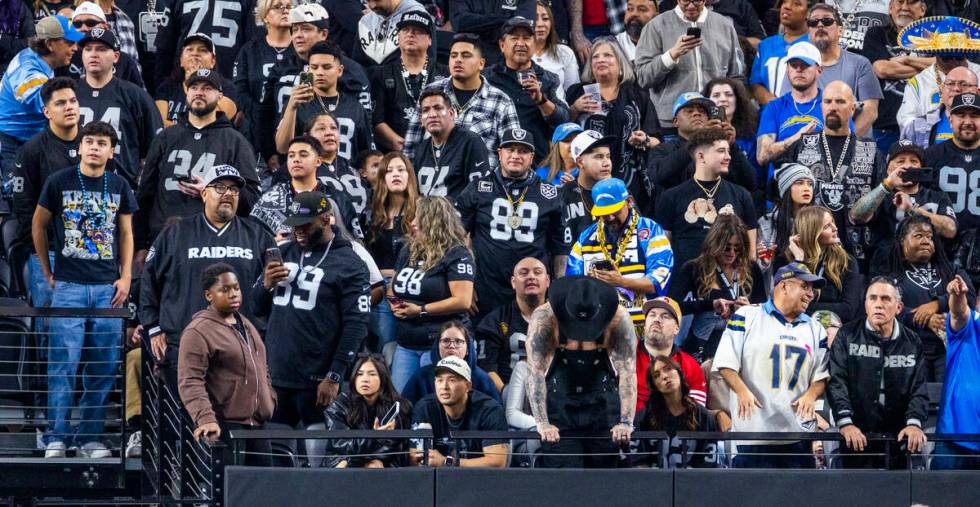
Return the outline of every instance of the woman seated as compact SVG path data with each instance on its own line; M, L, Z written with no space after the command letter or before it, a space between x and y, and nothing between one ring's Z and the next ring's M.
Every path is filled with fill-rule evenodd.
M455 320L443 324L439 339L434 343L430 351L431 364L421 367L410 379L402 391L402 395L412 403L416 403L426 395L434 393L435 366L443 358L450 356L456 356L468 363L472 372L472 379L473 389L488 395L496 401L501 402L500 395L494 383L485 370L477 366L475 342L470 336L470 332L462 322Z

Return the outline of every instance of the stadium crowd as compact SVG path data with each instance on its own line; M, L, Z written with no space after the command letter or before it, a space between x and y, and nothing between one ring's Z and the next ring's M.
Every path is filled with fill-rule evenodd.
M0 199L5 245L27 251L25 283L32 306L66 308L135 307L135 319L53 319L37 329L47 335L48 427L42 442L47 457L113 455L100 436L114 366L147 355L194 422L196 436L212 440L272 422L302 429L325 423L327 430L431 428L437 440L426 456L429 466L504 467L536 454L544 467L719 466L719 446L702 441L636 441L633 431L840 432L843 467L902 467L907 457L927 450L928 383L943 384L936 433L980 434L980 327L975 288L980 281L980 23L974 3L951 0L662 0L13 0L0 3ZM423 458L418 444L394 439L331 440L325 464L335 467L411 467ZM739 442L732 450L736 467L816 467L832 451L806 442ZM980 442L939 442L929 467L980 469ZM537 430L540 442L450 440L452 430ZM606 441L561 438L575 431L607 432ZM891 434L890 461L869 434ZM139 431L121 453L139 455ZM266 451L256 442L251 454L259 464ZM129 352L114 346L125 331ZM138 408L126 422L139 430Z

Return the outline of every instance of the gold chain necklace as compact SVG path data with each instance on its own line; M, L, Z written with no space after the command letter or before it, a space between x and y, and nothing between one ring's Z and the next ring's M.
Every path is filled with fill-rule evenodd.
M692 180L694 180L695 184L704 192L709 202L713 204L713 199L720 187L721 180L720 176L710 191L698 181L696 177Z
M512 214L508 219L508 225L514 230L515 230L521 227L523 220L519 211L522 203L530 186L526 186L516 202L512 199L509 191L505 187L505 195L507 198L511 207Z
M629 242L635 231L638 223L639 214L633 210L631 222L626 232L621 239L618 245L615 260L611 255L605 237L604 228L604 224L601 220L597 224L597 241L606 259L612 263L614 267L618 270L619 266Z

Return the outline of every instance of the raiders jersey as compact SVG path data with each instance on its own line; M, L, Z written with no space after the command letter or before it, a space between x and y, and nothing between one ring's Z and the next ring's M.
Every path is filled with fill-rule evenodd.
M926 150L924 164L933 167L936 172L935 177L935 186L947 194L957 216L960 230L977 229L980 225L980 149L970 150L964 150L956 146L954 142L950 141L931 146Z
M512 373L518 362L526 359L525 343L527 339L528 321L524 318L515 300L493 310L481 321L475 331L478 350L478 358L479 366L488 372L496 372L506 385L509 381Z
M165 129L153 140L140 178L137 196L139 207L134 223L137 249L148 247L170 217L185 217L203 212L203 203L200 198L186 195L179 189L177 177L195 175L202 178L208 169L216 165L226 164L235 167L247 182L239 197L238 216L247 216L258 197L258 176L256 170L256 159L252 148L242 135L236 131L225 116L219 112L217 121L199 129L194 127L185 120Z
M577 180L564 184L559 190L559 196L566 225L565 237L570 244L573 238L577 238L590 226L594 223L591 211L594 204L591 195L591 190L582 189Z
M395 296L418 305L436 302L451 297L450 282L465 281L474 281L474 268L472 255L466 247L458 246L451 249L433 266L423 271L421 261L410 262L410 248L402 248L395 266L395 275L391 282L392 292ZM464 313L449 315L431 315L424 318L405 319L399 320L397 328L398 344L403 347L418 350L428 350L438 336L442 324L452 320L460 320L468 323L468 316Z
M411 120L418 112L418 98L424 88L433 82L443 79L449 75L448 67L438 63L433 59L429 61L421 74L407 75L400 59L396 61L372 68L371 80L374 85L372 89L372 99L374 104L373 117L373 124L385 123L397 134L404 138Z
M288 57L293 58L296 52L291 45L281 49L277 49L270 46L262 36L248 41L242 47L235 62L232 78L238 98L237 104L244 117L242 128L242 133L253 146L259 147L259 113L266 89L265 84L270 77L272 69L276 64Z
M152 140L162 128L162 123L159 113L150 96L146 91L131 83L114 77L108 84L100 89L93 88L83 79L79 81L76 93L80 108L80 126L95 121L103 121L113 126L119 138L113 158L122 170L121 174L135 189L141 168L140 161L146 157Z
M169 73L178 62L181 42L190 34L202 33L210 37L214 43L219 72L226 77L231 77L233 64L242 44L258 32L254 17L256 0L158 0L156 10L169 13L168 24L159 28L157 36L158 55L173 55L164 57L156 76L161 77Z
M368 112L352 95L342 92L335 97L316 97L310 102L300 105L296 110L295 128L294 135L298 136L302 134L316 116L325 112L333 115L337 122L339 130L339 137L338 156L351 160L359 153L364 150L371 149L373 145L372 129Z
M18 149L12 181L13 203L13 215L18 218L16 237L31 245L31 223L43 185L50 175L63 168L77 165L79 161L79 138L69 141L61 140L47 126ZM53 236L49 233L49 245L54 245Z
M372 188L351 166L349 160L336 156L332 163L322 163L317 169L317 178L324 184L328 186L331 190L343 195L353 206L353 210L359 215L364 216L369 207L372 197ZM275 171L271 177L274 184L290 182L290 178L287 171Z
M445 143L439 148L433 147L433 139L429 137L421 141L414 153L413 165L417 174L420 194L424 196L444 196L454 200L460 194L469 182L481 178L489 173L488 151L480 136L462 128L453 128Z
M180 335L195 313L207 306L200 283L200 274L209 266L218 262L227 263L234 268L243 292L241 312L249 318L254 317L252 305L248 296L254 282L264 271L264 250L275 246L272 236L257 222L249 218L236 217L219 229L205 218L203 212L179 221L161 232L149 250L140 283L140 322L148 329L151 336L166 332L168 344L175 346L179 343Z
M252 217L262 223L271 234L290 233L292 228L283 223L289 215L289 209L297 193L290 182L274 183L259 199L251 211ZM358 215L345 194L324 183L320 182L315 190L326 194L339 209L340 214L344 217L344 226L357 238L362 240L363 234Z
M543 181L533 172L522 181L504 180L498 171L470 183L455 202L465 229L469 232L474 252L478 252L477 263L476 289L481 309L487 312L513 299L515 294L510 284L511 273L517 262L526 257L534 257L549 265L549 260L558 255L566 255L570 248L570 238L566 237L557 188Z

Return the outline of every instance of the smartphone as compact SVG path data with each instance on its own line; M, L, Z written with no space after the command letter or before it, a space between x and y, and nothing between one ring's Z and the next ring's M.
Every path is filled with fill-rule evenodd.
M709 120L718 120L722 122L727 122L727 117L726 111L723 107L717 106L712 106L709 116Z
M189 173L188 174L184 174L180 175L175 174L175 179L179 182L187 184L193 184L194 180Z
M699 27L689 27L687 30L686 35L690 37L697 38L701 38L701 28Z
M391 307L399 307L403 305L404 304L404 300L396 296L386 296L386 299Z
M299 85L313 85L313 74L310 72L301 72L299 76Z
M280 249L277 247L272 247L265 250L265 260L267 264L271 262L275 262L279 264L283 264L283 260Z
M400 409L400 401L396 401L380 421L380 426L384 426L388 424L392 421L398 416Z
M904 171L901 177L902 180L911 183L930 183L934 182L934 170L930 167L924 167L920 168L909 168Z
M615 268L611 262L607 260L600 260L593 263L593 268L596 269L606 271L615 271Z

